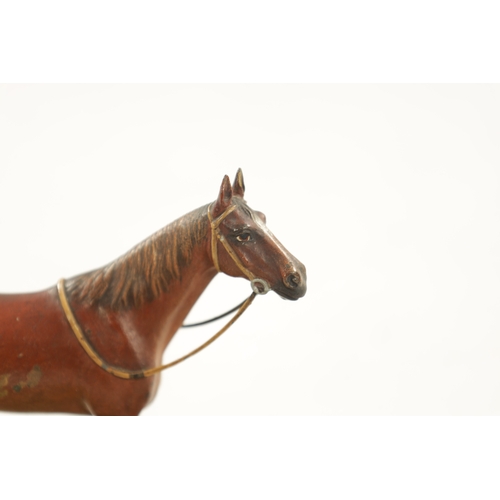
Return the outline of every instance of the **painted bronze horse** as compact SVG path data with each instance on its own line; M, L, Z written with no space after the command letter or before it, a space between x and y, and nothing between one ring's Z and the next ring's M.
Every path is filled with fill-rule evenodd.
M272 290L284 298L294 300L304 296L306 289L306 274L304 266L286 250L266 227L264 214L251 209L244 200L245 187L242 172L238 170L234 183L225 175L216 201L191 212L162 229L107 266L60 282L49 289L37 293L0 295L0 411L62 412L102 415L137 415L154 397L159 386L162 355L170 341L203 291L219 271L234 277L243 277L251 281L254 295ZM239 312L250 303L252 295Z

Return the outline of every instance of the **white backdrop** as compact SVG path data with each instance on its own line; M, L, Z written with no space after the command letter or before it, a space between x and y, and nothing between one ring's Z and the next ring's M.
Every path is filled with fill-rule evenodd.
M0 85L0 292L24 292L50 287L58 280L107 264L174 218L215 199L224 173L233 178L238 167L244 170L249 205L266 213L270 229L308 268L308 294L297 302L286 302L271 294L259 299L230 331L201 354L164 373L158 395L142 415L479 415L500 413L500 265L500 85L298 85ZM219 275L199 301L189 319L203 319L232 307L249 293L249 283ZM218 325L179 332L163 356L166 362L196 346L210 336Z

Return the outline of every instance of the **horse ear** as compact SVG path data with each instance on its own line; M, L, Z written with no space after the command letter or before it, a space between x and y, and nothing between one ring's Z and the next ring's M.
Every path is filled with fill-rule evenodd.
M222 214L229 206L233 197L233 193L230 182L229 178L226 174L223 179L218 197L214 204L212 211L212 216L215 218Z
M233 185L233 194L242 198L244 197L245 190L245 186L244 182L243 175L241 168L239 168L236 175Z

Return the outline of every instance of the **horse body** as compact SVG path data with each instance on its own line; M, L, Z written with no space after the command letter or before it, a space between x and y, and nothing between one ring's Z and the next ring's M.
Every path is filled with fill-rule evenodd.
M159 383L160 375L133 381L124 380L111 376L96 365L78 344L61 307L56 288L32 294L0 295L0 322L2 329L0 340L1 378L5 387L0 388L0 410L23 411L49 411L119 415L136 414L155 396ZM210 262L205 246L208 241L202 241L194 251L192 264L183 270L182 280L170 284L168 291L160 294L156 299L128 309L112 309L99 303L89 304L72 299L71 306L80 323L85 326L85 335L102 357L110 364L132 370L149 368L160 364L163 352L196 301L216 273ZM67 288L71 290L77 278L67 280Z
M70 305L89 342L108 365L131 370L143 370L160 365L166 347L203 291L220 270L232 276L244 277L231 258L212 245L207 210L211 210L211 217L217 217L232 204L239 205L224 223L224 232L228 239L232 238L241 262L271 284L271 288L285 298L296 299L305 294L305 269L266 229L261 217L249 209L243 199L243 179L239 171L233 187L224 179L217 201L179 219L106 267L66 280ZM0 410L15 411L62 412L107 415L137 415L155 396L161 379L159 374L136 380L125 380L111 375L95 364L78 343L61 306L56 287L30 294L0 295ZM268 253L261 251L265 236ZM213 247L219 253L214 266Z

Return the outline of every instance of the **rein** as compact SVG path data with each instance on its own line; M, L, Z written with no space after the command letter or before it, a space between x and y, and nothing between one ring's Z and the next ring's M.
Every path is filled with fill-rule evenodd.
M240 305L238 310L225 326L202 345L185 355L167 364L144 370L129 370L108 365L89 343L74 315L66 295L64 279L60 279L57 284L58 296L67 320L79 343L91 359L100 367L107 372L119 378L126 379L137 379L146 378L178 364L206 348L230 328L250 305L253 301L256 295L265 295L270 289L269 284L264 280L257 278L251 271L244 267L241 261L219 230L219 226L223 219L237 207L233 204L214 220L210 213L211 204L208 208L208 216L211 226L211 243L212 257L215 268L220 272L218 257L217 241L220 241L239 269L251 280L252 294ZM185 327L196 326L213 321L233 312L236 308L214 319L191 325L184 325Z
M183 324L182 323L181 328L189 328L201 326L218 320L223 318L234 312L239 309L243 305L245 301L244 301L239 304L233 308L226 312L218 316L214 317L210 319L195 323L187 324Z

